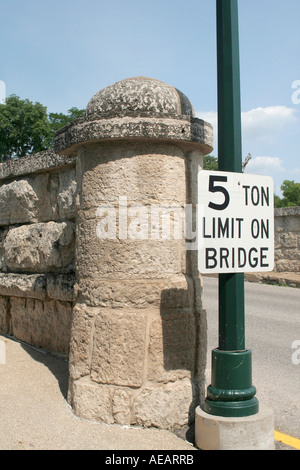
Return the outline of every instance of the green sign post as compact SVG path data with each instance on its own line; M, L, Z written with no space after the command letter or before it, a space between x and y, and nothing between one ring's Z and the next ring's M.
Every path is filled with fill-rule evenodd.
M259 407L258 401L255 396L256 390L252 383L252 364L251 351L245 349L244 280L244 273L225 273L219 275L219 347L212 351L212 365L211 384L207 389L207 396L204 407L204 411L213 415L229 417L241 417L248 416L258 413ZM239 34L238 29L238 9L237 0L217 0L217 53L218 75L218 159L220 171L235 172L242 173L241 115L240 96Z

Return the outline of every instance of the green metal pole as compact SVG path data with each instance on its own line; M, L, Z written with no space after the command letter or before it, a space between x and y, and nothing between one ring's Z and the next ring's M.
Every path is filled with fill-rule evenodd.
M256 414L259 408L258 401L255 396L256 390L252 383L252 364L251 351L245 349L244 273L233 273L231 274L219 274L219 348L212 350L212 371L211 384L208 388L204 408L206 412L219 416L240 417ZM241 114L240 93L239 35L238 30L238 7L237 0L217 0L217 53L218 75L218 159L220 171L237 172L242 172Z

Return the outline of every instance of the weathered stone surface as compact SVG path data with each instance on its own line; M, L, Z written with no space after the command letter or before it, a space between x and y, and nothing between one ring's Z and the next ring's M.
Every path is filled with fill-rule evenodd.
M174 309L191 307L193 300L193 285L192 280L182 274L178 274L164 279L145 279L141 278L116 280L82 279L79 286L80 299L84 302L91 306L113 308L131 308L144 309L150 307L155 307L162 312Z
M142 385L144 372L145 360L146 321L147 321L146 313L140 310L138 314L134 311L101 309L95 320L95 327L91 365L91 378L96 382L106 384L122 385L134 387L138 387Z
M148 380L160 383L162 382L167 383L186 377L191 377L195 367L196 333L197 330L194 316L189 313L181 313L164 314L159 318L151 322L149 332L148 363Z
M194 117L194 112L191 103L183 93L160 81L143 77L136 77L123 80L100 91L90 100L86 112L86 117L73 122L57 132L55 140L55 152L75 155L81 143L86 142L95 142L106 139L140 139L173 140L181 142L197 143L197 147L201 147L203 155L211 152L213 143L213 135L212 126L204 121Z
M38 274L0 273L0 295L27 298L33 298L43 300L48 296L49 299L72 302L74 299L74 290L75 278L74 274L56 274L50 275Z
M277 272L299 272L300 270L300 224L300 207L286 207L288 208L275 209L275 268Z
M0 186L0 225L8 225L26 223L42 222L53 220L66 220L75 218L75 206L76 180L75 169L72 167L59 173L44 173L5 183Z
M293 272L300 272L300 261L287 259L283 259L285 260L277 260L276 263L276 271L279 272L288 272L286 273Z
M33 188L26 179L19 181L14 181L8 184L5 184L0 187L0 225L7 225L16 223L33 222L37 221L38 215L38 206L39 200L35 190Z
M0 332L3 334L9 334L10 332L10 316L9 309L10 311L9 304L9 298L0 296Z
M192 382L196 381L203 390L204 367L201 358L207 355L200 344L205 336L200 284L196 252L187 253L182 223L176 234L161 226L162 214L152 221L153 212L147 212L155 206L168 211L170 227L175 225L178 208L184 221L184 204L197 204L197 175L202 156L211 151L212 126L195 118L190 101L174 88L154 80L139 77L123 81L99 92L88 105L86 116L58 131L55 144L57 151L77 154L76 281L76 301L71 340L69 401L76 409L76 413L110 422L167 428L187 424L190 407L194 400ZM104 221L113 231L102 233L104 212L109 212L109 217ZM98 402L102 392L104 396L104 405ZM87 403L84 396L85 386Z
M185 271L185 246L183 240L133 240L129 239L125 240L102 240L96 237L97 220L90 220L83 223L79 222L77 234L80 238L78 245L76 263L79 276L83 278L86 277L97 279L102 278L108 278L112 276L116 279L128 279L140 276L145 278L158 277L156 278L168 277Z
M113 394L112 404L113 416L115 422L121 425L127 425L131 424L131 397L132 393L130 390L116 389Z
M42 300L46 298L46 277L42 275L35 274L29 275L18 274L12 273L8 273L4 274L0 274L0 295L19 297L28 298L34 298Z
M186 115L191 117L195 115L192 104L183 93L171 86L158 80L153 79L146 77L134 77L120 81L101 90L95 94L87 105L86 114L88 119L115 117L120 118L126 116L142 116L159 117Z
M7 230L3 229L0 228L0 271L4 271L6 270L4 254L4 242L7 232Z
M111 424L115 421L112 415L112 406L111 402L112 398L112 392L110 387L96 384L86 379L75 381L71 381L69 390L68 399L77 416L86 419L99 420L107 424Z
M59 174L59 183L57 199L58 211L59 220L68 220L72 219L76 217L76 213L75 200L77 188L76 175L76 170L74 166L66 170L62 170Z
M72 311L72 303L54 301L50 300L26 299L14 297L10 297L10 313L11 317L12 333L16 338L25 342L44 349L67 355L69 351L69 346L71 329Z
M185 176L186 166L185 153L177 146L171 143L158 143L152 144L145 142L142 146L141 142L118 143L106 142L100 146L91 145L80 149L80 169L82 173L82 186L81 209L96 208L101 204L114 203L118 209L119 196L127 198L128 205L136 203L149 205L153 203L163 206L164 202L171 207L181 205L186 202L186 191Z
M55 151L60 154L67 152L70 155L75 155L81 145L85 142L97 142L109 139L133 139L137 140L142 139L172 140L180 142L188 142L192 144L201 144L203 154L208 154L212 151L213 137L213 133L212 126L208 123L197 118L191 118L184 116L181 119L137 118L126 117L121 120L118 118L89 121L79 120L72 123L58 131L55 141Z
M74 270L75 243L74 224L70 222L54 223L56 222L48 222L22 226L10 229L5 239L4 248L5 261L8 269L17 272L25 271L38 273L56 271L59 269L63 272L69 272Z
M28 156L2 163L0 163L0 180L14 178L25 175L44 172L48 170L62 168L75 165L76 161L73 156L63 155L59 155L51 150L46 150Z
M75 298L74 288L75 282L75 274L53 274L46 276L47 282L46 286L47 292L47 296L52 299L57 300L64 301L73 302Z
M70 377L75 380L85 376L89 376L90 370L90 352L93 342L92 334L94 329L94 322L95 318L99 312L99 310L86 307L86 305L77 303L73 310L73 316L72 325L70 346L69 365Z
M141 390L133 400L133 407L136 423L148 427L152 426L164 429L172 429L177 426L182 426L188 423L189 417L189 407L193 400L192 387L190 380L186 379L175 383L170 383L166 385L153 388L149 387Z

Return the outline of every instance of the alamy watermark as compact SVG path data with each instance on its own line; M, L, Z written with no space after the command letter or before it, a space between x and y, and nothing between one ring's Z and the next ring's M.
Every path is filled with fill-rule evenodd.
M294 80L292 84L292 88L296 90L292 93L291 100L292 98L292 103L296 105L300 104L300 80Z
M100 218L96 228L96 234L99 239L142 240L177 240L184 239L188 250L197 250L197 228L196 224L198 207L196 204L176 205L167 206L154 204L149 205L135 204L128 205L127 196L119 196L117 205L109 204L100 205L97 209L96 213L96 217Z
M299 365L300 363L300 340L294 340L292 344L292 349L296 349L295 350L292 355L292 363L295 365Z
M6 99L6 85L4 81L0 80L0 104L4 104Z

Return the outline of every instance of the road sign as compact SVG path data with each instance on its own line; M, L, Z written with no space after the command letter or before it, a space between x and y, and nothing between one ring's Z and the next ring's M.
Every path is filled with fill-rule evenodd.
M274 267L274 213L273 182L272 177L240 173L201 170L198 175L198 268L200 273L227 273L272 271Z

